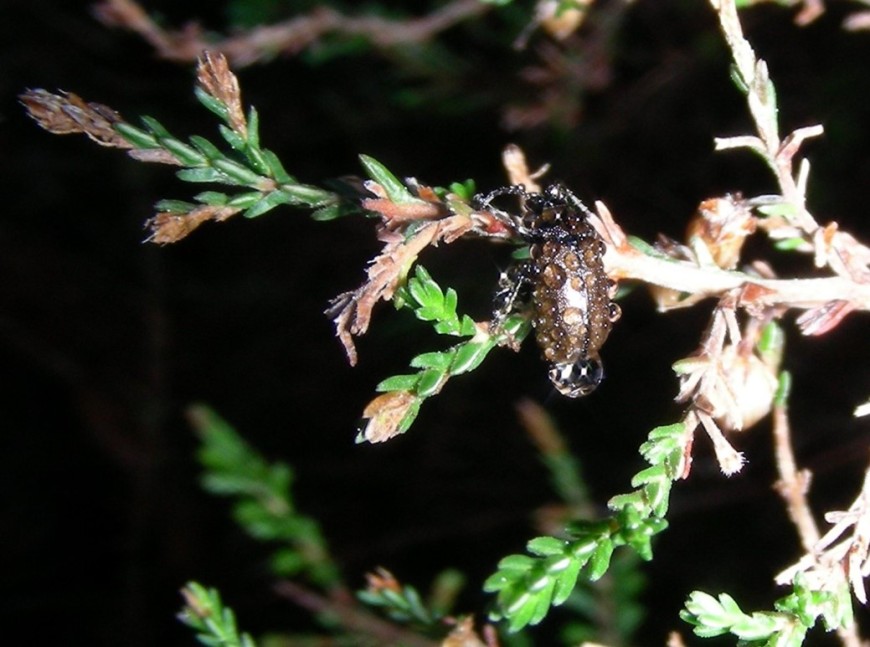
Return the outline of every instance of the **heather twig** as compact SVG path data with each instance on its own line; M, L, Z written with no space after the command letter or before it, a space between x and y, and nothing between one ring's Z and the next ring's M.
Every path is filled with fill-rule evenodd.
M275 24L260 26L227 37L217 37L207 34L197 26L192 24L178 30L166 29L151 18L136 0L104 0L93 9L97 16L108 25L133 31L152 46L161 57L181 62L195 61L203 50L221 52L238 68L273 58L280 53L294 54L311 46L327 35L338 35L348 37L363 37L380 49L405 44L415 44L424 42L460 22L482 15L492 7L481 0L453 0L429 14L417 18L392 19L376 15L349 15L325 6L319 6L309 12Z
M315 208L314 217L321 219L335 217L339 212L338 197L332 192L302 183L287 173L277 156L260 144L257 112L252 108L244 112L239 85L224 56L205 51L198 62L196 96L201 103L224 122L219 127L220 135L231 150L225 152L205 138L197 135L190 137L187 143L174 136L156 119L143 117L143 129L128 123L117 112L100 104L88 103L72 93L52 94L41 89L27 91L20 98L30 114L44 129L57 134L82 133L102 145L127 150L129 155L141 161L161 163L184 167L176 173L180 180L196 183L215 183L234 187L237 192L232 195L217 191L205 191L195 196L196 203L174 200L163 200L156 205L157 213L146 225L150 230L148 241L160 244L178 242L207 220L220 222L239 213L249 218L260 216L279 205L286 204Z
M196 631L199 642L206 645L213 645L217 647L255 647L255 642L248 633L238 633L235 616L231 608L224 605L217 590L213 589L207 589L197 582L189 582L181 592L185 600L185 606L178 617L184 623Z

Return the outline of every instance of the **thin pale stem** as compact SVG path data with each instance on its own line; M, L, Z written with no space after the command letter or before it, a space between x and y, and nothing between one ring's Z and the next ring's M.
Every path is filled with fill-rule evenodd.
M714 266L702 267L689 262L668 259L647 255L629 246L618 249L611 248L605 257L608 273L615 278L637 280L693 295L717 297L729 291L741 290L740 303L762 306L774 306L781 305L804 309L818 307L833 301L846 301L852 304L856 310L870 310L870 284L857 282L838 276L823 278L777 279L765 279L738 271L725 270Z

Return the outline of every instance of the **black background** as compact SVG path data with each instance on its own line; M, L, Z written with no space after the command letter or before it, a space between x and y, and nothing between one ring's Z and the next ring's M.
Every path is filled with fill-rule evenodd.
M359 346L360 364L351 370L322 310L330 298L361 283L365 262L379 249L369 220L314 223L302 212L279 208L256 220L207 225L174 247L143 245L143 225L158 198L186 198L201 189L177 181L169 168L141 164L83 139L49 136L26 118L15 97L27 87L69 90L117 109L130 120L148 113L179 135L200 134L215 139L215 121L192 98L192 67L159 60L137 37L99 25L85 2L0 2L0 175L4 185L0 235L0 374L3 628L34 636L27 644L192 644L192 636L173 618L181 603L176 590L191 578L219 587L246 629L256 633L305 627L304 614L272 595L265 548L248 539L229 519L227 502L206 496L197 485L196 443L182 413L192 401L211 404L268 457L294 465L298 507L319 519L350 584L360 586L365 572L381 564L422 589L445 566L462 568L470 579L462 610L483 612L489 599L476 591L499 559L534 537L531 512L554 499L544 471L512 408L521 396L542 400L557 418L584 466L593 496L603 506L643 466L636 449L652 427L679 419L671 363L693 351L708 318L709 304L660 316L642 290L630 295L604 353L609 377L597 394L574 402L553 395L535 348L496 351L478 371L450 383L442 395L427 402L410 433L382 446L354 445L357 420L379 379L405 371L409 357L438 343L425 326L384 304ZM313 64L286 56L239 72L245 100L260 110L263 140L304 182L360 172L356 154L371 154L398 174L441 185L473 176L484 189L504 184L498 154L514 141L585 197L603 199L628 231L650 240L658 231L677 237L698 201L728 191L771 192L775 188L765 166L745 153L712 153L712 137L750 132L745 106L729 80L727 54L705 3L649 1L632 6L617 36L610 81L584 97L581 120L571 128L508 132L500 125L503 105L533 99L535 90L517 79L517 70L534 62L534 48L520 53L505 47L519 21L495 14L444 37L468 65L448 93L412 108L395 99L399 90L423 82L401 75L377 53ZM669 530L656 540L646 597L651 612L637 643L662 645L668 629L681 628L677 613L689 590L729 591L747 608L768 608L780 593L771 577L799 556L799 546L775 492L768 422L734 440L750 461L742 474L728 479L718 473L705 438L698 437L693 477L674 488ZM841 31L844 2L808 28L796 28L786 10L764 7L744 14L748 32L778 86L783 130L823 122L827 135L805 148L813 163L809 197L813 213L867 239L870 180L870 34ZM844 508L857 493L868 458L868 426L850 413L869 393L866 314L854 314L827 337L802 339L787 317L787 368L794 373L793 420L798 461L815 472L812 500L818 511ZM421 260L441 284L456 286L463 311L482 319L508 250L473 241L427 251ZM194 16L223 29L223 16L208 6L150 3L176 25ZM759 243L748 255L770 257L785 272L812 273L808 259L786 260Z

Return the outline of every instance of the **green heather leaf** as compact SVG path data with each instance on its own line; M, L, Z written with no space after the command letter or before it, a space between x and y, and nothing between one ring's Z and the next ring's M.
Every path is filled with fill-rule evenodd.
M602 577L607 571L614 548L613 542L608 538L603 538L599 543L592 555L589 561L590 568L588 577L590 581L596 581Z
M758 613L754 613L750 616L745 616L738 619L730 628L730 632L742 640L755 641L764 639L770 636L777 630L779 622L775 617L767 614Z
M434 328L439 334L450 335L459 335L459 323L457 319L444 319L444 312L439 311L436 318L443 319L434 324Z
M160 145L156 137L145 131L126 123L118 123L113 126L115 131L119 133L124 139L138 149L145 149L160 148Z
M227 177L214 168L206 167L201 168L196 168L182 169L176 172L176 177L186 182L205 183L227 183Z
M730 69L730 75L732 80L742 94L748 94L749 89L738 68L735 64L731 64Z
M392 376L380 382L375 388L377 392L400 391L414 391L419 380L419 374L413 374L411 375L398 375Z
M307 564L304 556L300 552L286 547L275 552L272 556L270 562L273 572L283 577L291 577L305 570Z
M422 398L428 397L434 394L440 387L444 377L444 372L434 369L428 369L421 372L415 391L418 396Z
M477 333L477 328L473 319L467 315L463 315L460 326L458 334L462 336L471 336Z
M245 149L245 156L250 164L260 175L269 176L271 172L271 170L265 158L259 149L251 148L250 146Z
M756 346L759 352L765 359L769 358L773 362L777 363L781 357L785 342L785 334L781 326L776 321L770 321L763 328L758 342Z
M248 168L238 163L228 159L217 159L212 161L213 166L224 174L230 179L239 184L253 187L257 187L261 184L262 178Z
M482 588L485 592L489 592L491 593L501 591L509 582L502 571L498 571L488 577L484 582Z
M672 482L668 479L664 479L658 482L647 484L644 490L649 505L653 514L659 517L664 517L667 512L669 504L669 496Z
M521 607L515 612L510 615L508 631L514 633L527 626L535 614L536 610L535 599L530 599L527 604Z
M394 175L382 164L375 159L366 155L360 155L359 158L367 173L371 178L383 187L389 199L393 202L399 204L418 203L423 202L411 194L401 181Z
M415 368L429 368L438 369L445 372L450 365L453 358L453 353L449 352L429 352L416 356L411 360L410 365Z
M397 428L397 432L400 434L405 433L411 426L418 415L422 399L416 399L408 408L400 423Z
M578 577L583 564L581 560L573 559L568 559L566 567L555 575L556 581L553 596L553 605L561 605L570 596L576 586Z
M526 548L530 553L540 556L544 556L561 555L565 553L568 542L563 539L550 536L540 536L531 540L527 543Z
M249 209L258 203L262 199L263 195L262 193L255 191L247 192L235 195L229 199L228 204L230 206L237 207L245 209Z
M198 202L214 206L225 206L230 198L225 193L213 191L205 191L196 195L195 198Z
M188 213L198 206L192 203L180 200L175 200L165 199L157 202L154 207L156 211L163 212L183 214Z
M646 503L645 503L642 491L638 490L631 493L616 495L609 499L607 505L610 510L618 511L630 507L645 507Z
M247 143L243 137L229 127L224 125L219 125L219 131L224 140L235 150L241 152L245 150L247 146Z
M769 204L764 204L755 208L761 214L765 216L774 216L793 217L798 214L798 209L796 205L790 202L782 201Z
M534 597L535 601L533 613L529 619L527 624L534 625L539 624L546 616L551 607L555 585L555 580L549 579L542 590L536 592Z
M452 288L448 288L444 294L444 306L443 306L445 313L451 317L455 318L458 299L456 291Z
M801 248L808 244L803 238L797 237L782 239L774 242L774 248L780 251L793 251Z
M260 145L259 132L259 118L258 113L252 105L248 110L247 121L247 143L251 149L259 149Z
M628 236L628 241L630 245L641 252L645 255L650 256L664 260L675 262L677 262L675 259L658 250L642 239L634 236Z
M415 311L415 315L420 319L426 321L437 321L440 317L440 308L421 306L423 307L418 307Z
M278 182L282 184L292 184L296 182L295 178L294 178L288 174L278 157L271 151L265 148L262 152L264 159L270 170L270 176Z
M417 265L417 277L409 280L407 285L408 290L412 297L420 306L427 307L431 307L431 304L428 298L430 293L425 286L427 280L431 282L431 280L426 273L424 280L419 270L420 270L421 266ZM436 304L440 306L440 303Z
M498 568L501 571L514 571L525 572L531 569L536 564L536 560L533 558L523 554L512 554L499 561Z
M296 204L302 204L313 207L317 207L322 206L336 198L335 194L329 191L314 186L302 184L285 184L280 187L280 191L291 197Z
M215 114L224 121L228 120L229 113L225 104L217 99L200 86L198 85L193 89L196 97L202 105Z
M451 374L456 375L474 370L480 365L494 345L495 341L491 340L487 342L467 342L458 347L451 369Z
M723 612L730 615L737 616L743 615L743 612L733 597L724 592L719 594L718 601Z
M161 141L162 146L171 153L181 162L187 166L201 166L207 164L208 160L207 157L193 147L173 138L166 138Z
M320 208L313 212L310 216L314 221L329 221L341 217L342 213L341 206L337 203L332 205Z
M665 467L661 465L653 465L635 474L631 481L632 487L639 487L644 484L667 478Z
M144 116L140 119L159 140L170 138L172 138L172 136L166 128L157 120L149 116Z
M461 183L457 182L451 183L448 188L452 193L469 202L476 193L476 187L473 179L468 179Z
M197 135L193 135L189 138L192 145L198 149L204 155L210 160L218 159L222 159L226 156L215 145L205 138Z
M677 437L684 432L684 423L675 423L670 425L665 425L654 428L649 435L649 440L656 440Z
M254 218L264 214L279 205L291 202L290 198L281 191L273 191L267 194L245 211L242 215L247 218Z

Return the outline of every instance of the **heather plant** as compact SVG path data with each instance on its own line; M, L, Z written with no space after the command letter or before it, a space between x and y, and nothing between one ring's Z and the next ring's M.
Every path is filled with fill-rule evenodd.
M861 644L852 604L866 604L864 580L870 570L870 470L848 509L823 512L828 528L820 528L808 501L809 473L794 458L789 417L790 374L782 369L787 312L800 311L795 323L803 336L833 335L844 317L863 317L870 308L870 249L835 222L819 223L806 199L811 173L801 145L824 132L817 124L782 133L774 80L745 37L734 0L710 0L733 60L732 79L745 100L754 132L715 139L716 151L746 149L765 162L777 191L761 195L730 193L703 200L683 240L644 241L625 232L618 216L599 200L585 216L602 242L604 268L612 281L648 286L660 310L709 307L709 322L692 354L672 361L682 413L666 425L649 424L634 474L623 493L608 498L605 512L597 511L585 491L580 466L546 412L528 401L520 405L521 418L535 442L564 506L557 523L528 541L524 552L506 556L481 586L495 598L492 610L455 608L462 576L446 570L425 594L381 568L368 575L368 588L355 594L342 576L318 522L296 509L291 488L293 470L285 463L269 463L227 423L202 404L190 408L190 420L200 436L204 488L233 500L233 516L252 538L276 547L271 564L276 593L309 611L344 644L418 644L471 645L522 644L519 638L561 606L571 612L560 617L565 643L592 640L631 645L642 613L638 598L644 584L638 563L654 559L654 538L667 530L671 492L692 475L693 449L709 442L723 475L738 479L746 458L733 445L734 433L769 423L776 452L779 493L805 553L775 577L782 593L769 609L749 610L727 592L687 591L682 621L667 644L681 645L686 628L703 638L728 634L739 644L800 645L813 627L835 632L844 645ZM355 340L368 331L383 300L409 312L449 341L409 357L409 372L384 377L363 411L357 442L381 443L413 431L414 422L451 379L465 380L499 348L517 349L535 328L530 311L519 309L494 326L465 314L457 288L445 287L418 261L422 251L468 238L517 244L517 258L529 255L518 224L481 196L473 180L432 187L420 179L403 179L369 155L358 158L367 179L320 186L302 181L304 166L289 169L260 139L258 111L244 106L233 66L258 62L280 49L303 49L318 39L353 33L377 48L432 37L457 21L471 19L510 2L453 1L428 17L412 20L350 17L326 7L280 24L265 43L258 27L206 43L198 33L168 33L132 2L106 1L101 14L139 33L165 57L183 61L198 51L196 98L219 119L218 140L174 135L152 116L131 124L112 109L67 93L30 90L20 97L31 116L44 128L57 134L82 133L101 145L125 150L136 160L174 166L180 181L209 187L187 200L161 200L147 225L150 244L180 244L199 227L238 216L253 219L287 206L305 210L321 222L347 217L369 217L383 249L369 262L362 284L335 297L326 311L351 366L359 360ZM194 582L185 587L182 619L205 645L253 645L215 591ZM522 42L538 27L557 39L577 31L596 2L540 2ZM749 238L766 238L770 248L811 257L816 275L780 277L767 263L745 264L741 253ZM509 186L524 186L523 196L541 194L544 169L532 170L520 148L506 145L503 160ZM810 21L820 5L806 1L799 20ZM856 403L855 416L870 414L870 404Z

